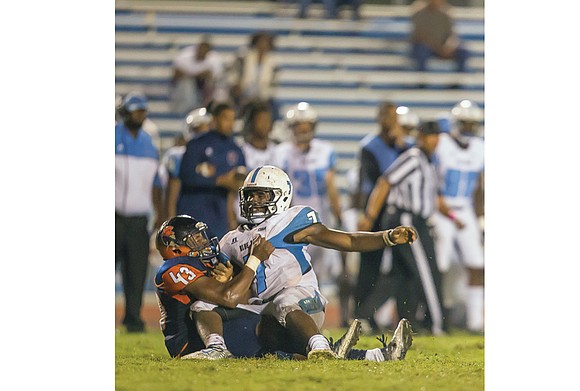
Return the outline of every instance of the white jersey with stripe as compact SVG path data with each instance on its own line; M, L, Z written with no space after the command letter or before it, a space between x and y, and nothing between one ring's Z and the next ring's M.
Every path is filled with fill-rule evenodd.
M313 139L310 144L309 150L304 153L298 149L294 143L289 141L278 145L276 152L277 162L278 167L282 168L288 175L294 187L293 194L292 205L307 205L318 211L323 222L328 225L332 220L330 206L326 183L326 177L329 170L334 170L336 166L336 154L332 146L329 142L323 140Z
M284 288L299 286L309 286L318 291L318 281L311 265L311 258L307 251L308 243L291 243L287 240L293 234L320 221L317 212L310 207L296 206L273 216L261 223L256 225L242 224L238 228L227 233L220 241L221 253L239 266L243 266L249 257L251 239L259 235L266 238L275 248L273 254L265 261L259 265L251 288L253 293L259 300L251 299L249 303L258 303L269 301Z
M458 207L473 206L473 194L477 186L480 175L484 167L484 144L483 139L476 137L471 137L466 148L462 148L448 133L442 133L435 154L434 162L437 168L440 180L440 191L449 207Z
M247 142L241 144L241 148L245 157L247 170L250 171L255 168L262 166L275 164L275 152L276 144L270 141L268 144L266 149L259 149L255 147L251 144Z

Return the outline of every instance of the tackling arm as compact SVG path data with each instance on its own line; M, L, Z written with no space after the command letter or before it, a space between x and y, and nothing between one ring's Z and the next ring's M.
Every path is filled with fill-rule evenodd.
M250 295L250 288L256 272L257 267L273 253L274 249L270 242L259 236L255 239L252 247L251 254L242 271L231 280L225 283L222 283L211 277L201 277L187 285L184 290L190 296L203 301L230 308L234 308L238 304L247 302Z

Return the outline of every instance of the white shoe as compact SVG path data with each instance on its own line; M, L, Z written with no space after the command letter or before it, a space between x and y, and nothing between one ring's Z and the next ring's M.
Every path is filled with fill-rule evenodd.
M391 360L404 360L407 351L412 345L412 331L409 320L403 318L399 322L391 340L388 345L384 346L381 350L386 361ZM383 339L383 345L385 344Z
M194 359L217 360L229 358L234 358L233 354L226 348L218 345L212 346L210 345L208 348L182 356L181 359Z
M333 351L337 354L338 358L342 359L346 359L348 354L356 344L359 338L362 331L362 325L360 320L356 319L355 318L344 335L334 343L333 343L331 339L331 346Z

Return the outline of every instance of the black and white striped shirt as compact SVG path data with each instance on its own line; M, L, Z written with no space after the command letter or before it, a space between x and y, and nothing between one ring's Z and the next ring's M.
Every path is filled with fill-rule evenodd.
M383 174L383 177L388 181L391 186L387 202L387 206L394 206L399 209L427 218L431 216L436 210L438 189L437 174L435 169L426 154L417 147L414 147L401 154Z

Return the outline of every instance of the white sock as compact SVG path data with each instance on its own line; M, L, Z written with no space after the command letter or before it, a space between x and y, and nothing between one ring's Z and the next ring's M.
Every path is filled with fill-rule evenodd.
M376 349L371 349L366 352L365 356L365 360L368 361L373 361L380 362L385 361L384 355L382 353L380 348L374 348Z
M328 341L323 335L319 334L315 334L309 339L308 344L309 350L331 349Z
M483 331L484 327L484 290L483 286L468 286L467 290L466 313L467 326L468 330L473 331Z
M224 340L223 336L220 335L216 333L213 333L206 337L205 344L205 346L208 347L211 345L217 345L226 348L225 340Z

